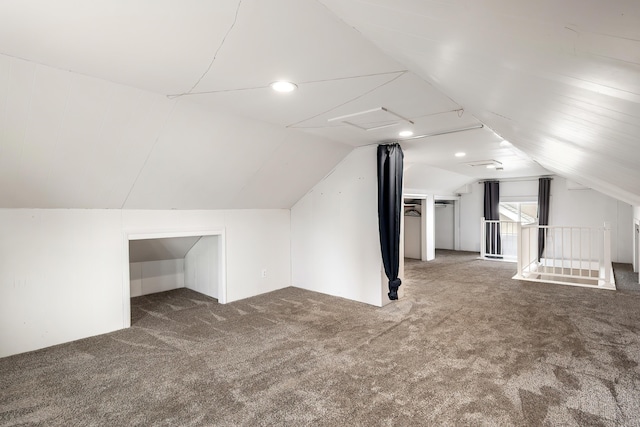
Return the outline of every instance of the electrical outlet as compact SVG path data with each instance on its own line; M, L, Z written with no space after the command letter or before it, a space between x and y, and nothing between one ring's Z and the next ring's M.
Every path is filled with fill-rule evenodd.
M261 273L261 277L263 278L267 278L267 269L262 269Z

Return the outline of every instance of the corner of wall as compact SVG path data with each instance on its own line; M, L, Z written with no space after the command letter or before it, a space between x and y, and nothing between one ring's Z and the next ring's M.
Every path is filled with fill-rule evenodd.
M381 264L377 217L377 189L376 146L357 148L347 155L337 167L291 208L292 286L341 297L381 307Z

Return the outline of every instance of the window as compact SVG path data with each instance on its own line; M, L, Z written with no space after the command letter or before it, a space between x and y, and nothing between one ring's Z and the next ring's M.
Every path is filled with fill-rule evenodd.
M503 221L509 221L520 222L524 225L529 224L536 223L538 219L537 216L537 202L500 202L499 207L500 219Z
M517 238L518 222L524 225L535 223L537 222L537 202L499 202L500 226L500 232L502 248L502 254L505 259L510 259L515 260L517 257Z

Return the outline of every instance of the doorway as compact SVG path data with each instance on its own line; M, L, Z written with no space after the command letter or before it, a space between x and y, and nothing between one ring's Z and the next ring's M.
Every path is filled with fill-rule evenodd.
M455 241L455 201L447 200L437 200L435 204L435 249L455 250L456 246Z
M422 259L422 237L423 233L422 226L422 204L420 199L404 199L404 257L412 259Z
M640 220L634 220L634 243L633 264L633 268L634 272L640 272ZM640 273L639 275L639 284L640 282Z
M460 238L459 233L460 227L459 196L441 196L410 194L404 194L404 243L405 257L429 261L435 259L435 248L444 249L449 247L453 250L460 250ZM438 248L438 243L444 246ZM439 212L440 208L445 210Z

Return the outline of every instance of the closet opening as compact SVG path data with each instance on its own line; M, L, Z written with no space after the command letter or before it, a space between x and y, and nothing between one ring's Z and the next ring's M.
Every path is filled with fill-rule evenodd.
M634 272L640 272L640 220L634 220L634 245L633 262L633 266ZM639 284L640 282L640 273L639 275Z
M435 249L456 250L456 235L455 220L456 202L453 200L436 200L434 213L435 219L435 231L434 235L435 243Z
M404 199L404 240L405 258L427 261L435 259L437 249L460 250L459 226L460 222L459 197L454 196L448 197L425 195L406 195Z
M418 199L404 199L404 257L412 259L422 259L423 228L422 223L422 201Z
M216 299L220 303L226 303L225 244L224 229L205 232L177 232L173 233L139 234L130 233L125 236L125 277L123 277L124 313L124 327L130 327L132 321L131 298L185 288Z

